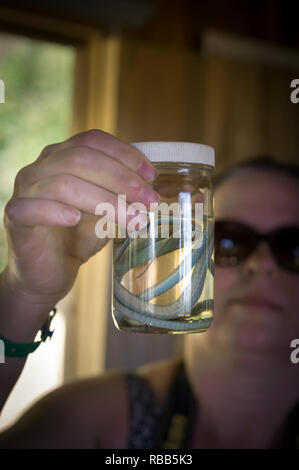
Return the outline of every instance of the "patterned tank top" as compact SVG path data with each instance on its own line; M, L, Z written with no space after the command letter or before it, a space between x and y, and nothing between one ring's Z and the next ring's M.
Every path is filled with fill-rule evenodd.
M125 375L129 399L130 425L130 430L127 445L127 449L148 449L171 448L189 448L191 440L195 416L195 399L185 373L183 360L179 365L173 382L162 405L158 405L155 399L153 391L147 380L133 372L127 372Z

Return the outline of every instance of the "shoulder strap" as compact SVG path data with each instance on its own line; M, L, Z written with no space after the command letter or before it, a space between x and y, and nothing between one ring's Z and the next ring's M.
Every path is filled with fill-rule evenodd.
M129 403L130 425L127 446L128 449L152 449L155 433L155 429L160 412L160 408L157 404L152 390L150 384L142 377L133 372L126 372L125 376L128 394Z
M178 369L177 373L164 402L158 431L156 436L155 449L160 449L164 448L169 449L185 449L190 448L194 427L196 411L196 402L185 372L184 362L182 361Z

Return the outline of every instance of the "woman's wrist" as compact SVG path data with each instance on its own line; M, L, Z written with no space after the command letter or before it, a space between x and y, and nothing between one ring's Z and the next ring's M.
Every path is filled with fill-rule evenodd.
M0 276L0 335L12 341L19 342L30 342L34 341L35 336L44 323L52 309L55 305L49 300L42 299L17 287L16 284L8 280L7 272L5 270Z

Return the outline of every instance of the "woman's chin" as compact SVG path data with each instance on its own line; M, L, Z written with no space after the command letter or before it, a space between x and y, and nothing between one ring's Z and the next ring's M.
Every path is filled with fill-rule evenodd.
M273 339L270 331L265 328L261 327L261 325L258 326L254 325L241 325L234 331L233 336L233 340L238 349L240 348L248 350L257 351L269 349L269 347L273 346Z
M243 368L248 368L265 371L277 367L279 363L289 363L290 359L290 343L287 337L275 328L270 328L263 325L242 325L237 328L231 336L230 344L227 343L227 347L228 355L236 366Z
M214 332L222 343L229 349L238 352L242 351L255 353L268 352L274 353L285 348L287 346L287 339L284 330L285 326L282 315L272 311L264 309L253 309L243 305L233 305L226 309L223 315L218 315L215 319L215 327Z
M246 322L231 326L227 324L217 328L212 331L212 326L209 333L213 336L212 343L216 349L222 349L223 354L225 350L230 356L238 358L243 354L246 356L250 355L261 360L261 357L272 360L276 354L284 355L288 352L290 343L286 337L282 334L282 330L275 325L270 326L267 324Z

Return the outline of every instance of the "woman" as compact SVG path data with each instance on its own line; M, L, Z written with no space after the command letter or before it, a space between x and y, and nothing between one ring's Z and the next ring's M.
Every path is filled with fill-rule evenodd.
M298 249L299 206L298 189L298 169L262 162L234 169L218 182L215 197L216 236L215 299L214 319L207 333L185 336L183 357L148 365L139 369L136 375L112 372L100 377L66 385L48 395L35 405L11 428L0 436L2 448L126 448L177 447L208 448L271 448L295 445L298 422L296 408L299 397L299 367L291 362L291 341L299 336ZM148 204L159 199L150 184L155 178L155 169L137 150L104 132L93 130L73 137L67 141L47 147L33 164L25 168L17 175L13 196L6 208L5 221L9 242L9 262L0 279L0 296L1 304L0 327L1 335L15 342L31 342L52 308L71 289L80 265L105 245L106 240L91 237L95 223L94 207L100 200L117 204L117 194L126 194L129 202L138 200ZM0 370L2 406L25 364L25 359L8 358ZM266 234L275 232L270 245L266 239L258 239L255 234ZM228 251L227 239L235 242L235 252Z

